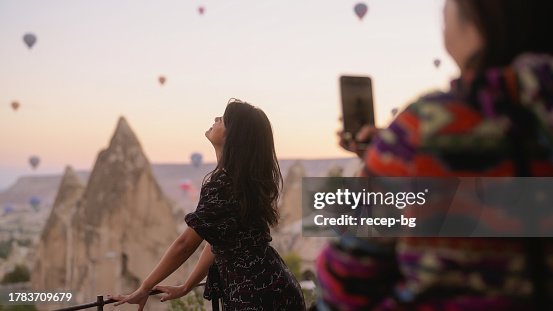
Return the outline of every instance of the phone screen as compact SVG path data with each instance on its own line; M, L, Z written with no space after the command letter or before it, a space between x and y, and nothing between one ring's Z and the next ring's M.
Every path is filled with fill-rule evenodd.
M368 124L375 125L372 90L372 83L370 77L356 76L341 76L340 80L344 133L344 137L347 139L352 139L355 134L360 130L363 125Z

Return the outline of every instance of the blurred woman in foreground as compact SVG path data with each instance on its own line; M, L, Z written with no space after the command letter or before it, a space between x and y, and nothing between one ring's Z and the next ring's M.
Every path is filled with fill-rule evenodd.
M357 141L347 145L343 139L340 145L351 151L357 151L357 142L372 141L368 149L360 151L365 165L363 174L367 176L553 176L553 38L542 34L553 28L553 0L447 0L444 10L444 41L447 50L459 67L462 76L452 82L449 92L423 96L400 113L387 129L379 130L366 125L356 136ZM316 263L322 294L318 310L549 310L553 308L552 301L553 243L544 239L438 238L399 238L394 240L362 239L344 237L323 250Z

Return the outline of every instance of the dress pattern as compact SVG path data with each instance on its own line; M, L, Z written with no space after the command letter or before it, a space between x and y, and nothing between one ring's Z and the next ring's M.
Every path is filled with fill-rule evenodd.
M304 298L299 284L276 251L268 244L272 240L268 227L263 228L247 227L239 222L238 202L232 193L230 176L224 170L203 185L201 190L199 202L196 211L186 215L185 220L189 227L193 228L201 237L211 244L212 250L215 256L215 262L210 268L204 295L207 300L222 298L223 310L305 310Z

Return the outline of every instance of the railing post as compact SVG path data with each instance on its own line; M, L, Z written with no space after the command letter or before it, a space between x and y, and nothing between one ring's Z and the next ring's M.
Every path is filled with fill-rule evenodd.
M103 297L104 296L100 295L98 296L97 297L97 311L103 311L104 301Z

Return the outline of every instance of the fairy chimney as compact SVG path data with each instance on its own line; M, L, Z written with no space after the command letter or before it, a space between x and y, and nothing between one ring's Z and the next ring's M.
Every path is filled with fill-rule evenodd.
M284 180L283 186L282 197L279 206L280 217L279 228L281 228L300 220L302 216L301 203L301 195L302 179L305 175L305 169L300 161L296 161L289 169Z
M78 210L73 219L74 235L74 258L71 286L75 291L80 302L94 301L97 295L112 293L129 293L135 290L147 276L177 236L177 224L172 212L170 201L165 197L153 175L150 164L138 140L125 119L121 117L108 147L99 153ZM165 280L169 284L175 284L183 279L182 270ZM150 310L157 309L154 302Z
M70 267L72 254L71 249L67 246L72 244L72 240L71 219L77 208L77 204L83 193L85 187L80 180L71 167L67 166L62 178L53 207L44 227L36 253L36 260L32 272L31 281L31 285L34 290L46 290L50 291L70 289Z

